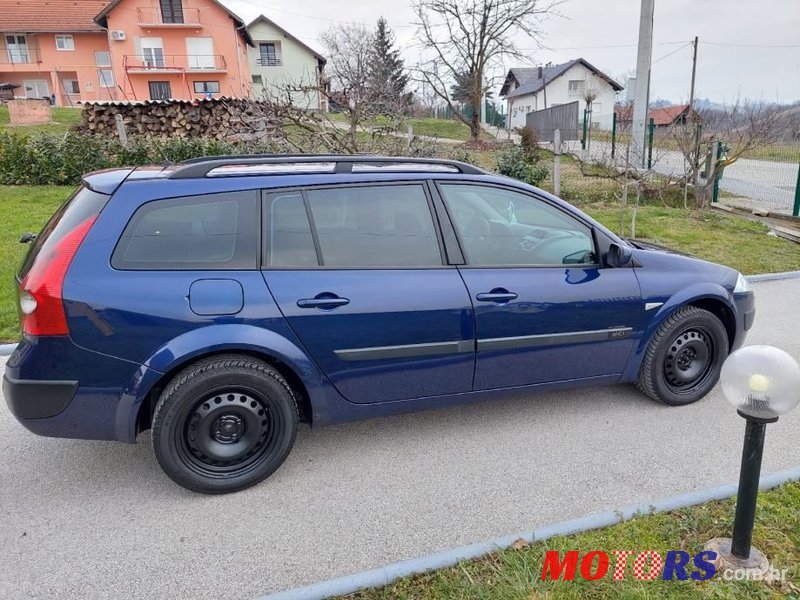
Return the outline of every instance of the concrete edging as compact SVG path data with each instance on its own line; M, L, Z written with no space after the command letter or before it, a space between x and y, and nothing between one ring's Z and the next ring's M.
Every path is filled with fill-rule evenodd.
M0 344L0 356L4 356L9 355L16 349L17 344Z
M387 585L399 578L454 565L461 561L477 558L495 551L509 548L519 538L529 543L543 541L551 537L578 533L614 525L631 519L638 514L651 514L669 511L705 503L711 501L727 499L736 494L738 483L729 483L714 487L658 499L648 503L629 506L619 511L611 511L595 514L542 527L535 530L506 536L391 564L386 566L297 588L262 596L255 600L320 600L331 596L351 594L361 589ZM769 489L794 480L800 480L800 467L761 476L759 489Z

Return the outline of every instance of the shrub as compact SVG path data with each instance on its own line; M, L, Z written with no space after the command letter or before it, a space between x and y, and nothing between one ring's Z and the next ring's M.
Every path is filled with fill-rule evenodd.
M547 177L548 173L547 168L543 165L539 163L529 161L524 150L521 146L512 146L498 151L496 155L498 173L513 178L537 187Z
M520 144L525 154L527 160L531 163L537 162L540 158L540 148L539 144L538 131L534 129L526 127L518 128L515 130L520 136Z
M201 156L272 152L277 149L269 143L247 142L231 142L200 138L192 139L173 138L161 139L138 136L131 136L126 146L117 139L72 132L64 134L40 133L26 135L15 132L1 132L0 137L0 184L11 185L77 185L83 174L103 168L146 165L180 161Z

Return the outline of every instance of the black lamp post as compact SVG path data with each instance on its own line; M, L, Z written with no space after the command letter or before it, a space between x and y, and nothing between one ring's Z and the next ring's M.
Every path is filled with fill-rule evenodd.
M800 365L786 352L770 346L748 346L731 354L723 366L721 373L722 392L735 407L739 415L746 419L746 425L732 538L716 538L707 544L707 548L717 551L724 566L728 568L751 569L766 573L769 569L769 562L762 552L751 546L766 428L767 424L777 421L778 417L792 410L800 401Z

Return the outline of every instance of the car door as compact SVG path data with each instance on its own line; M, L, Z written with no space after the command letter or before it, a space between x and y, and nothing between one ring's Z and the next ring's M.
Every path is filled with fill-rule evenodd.
M422 182L391 184L347 185L267 192L264 197L264 279L286 319L306 349L341 394L354 403L375 403L471 391L474 368L474 328L473 311L469 296L457 268L446 265L428 190Z
M466 263L460 270L475 306L477 341L475 389L480 390L536 384L621 374L640 329L642 306L640 290L633 268L606 268L600 265L594 232L584 221L541 198L514 188L484 184L441 182L437 185L459 239Z

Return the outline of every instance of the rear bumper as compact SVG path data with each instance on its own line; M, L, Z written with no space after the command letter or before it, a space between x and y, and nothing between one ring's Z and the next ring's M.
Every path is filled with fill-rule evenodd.
M23 338L7 361L2 386L7 405L14 416L26 429L40 436L135 442L137 410L140 404L139 385L144 381L150 381L155 374L138 364L87 350L73 344L68 336L57 337Z
M78 388L78 381L36 381L17 379L5 374L3 378L3 391L6 402L12 414L19 420L38 419L52 417L62 413L67 407L74 397Z

